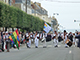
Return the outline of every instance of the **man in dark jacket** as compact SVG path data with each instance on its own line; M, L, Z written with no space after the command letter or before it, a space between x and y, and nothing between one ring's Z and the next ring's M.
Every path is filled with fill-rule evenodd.
M78 43L77 47L79 47L80 49L80 33L79 31L77 36L74 37L77 38L79 40Z
M72 41L70 42L73 42L73 36L71 31L68 36L70 37L68 38Z

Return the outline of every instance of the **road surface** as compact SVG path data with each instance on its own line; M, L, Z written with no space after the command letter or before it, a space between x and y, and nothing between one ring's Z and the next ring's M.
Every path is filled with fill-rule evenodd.
M76 47L72 46L73 47L66 48L63 46L65 45L60 42L58 46L60 47L56 48L55 48L52 43L53 42L48 42L47 44L47 48L43 48L43 47L42 43L40 43L38 48L35 48L34 44L33 46L32 44L31 48L27 48L26 45L25 45L21 47L20 48L19 50L15 49L10 49L10 52L5 52L7 51L3 52L0 52L0 60L80 60L80 49Z

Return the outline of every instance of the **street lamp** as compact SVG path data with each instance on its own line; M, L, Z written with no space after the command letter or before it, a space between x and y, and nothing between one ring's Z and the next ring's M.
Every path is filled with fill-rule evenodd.
M59 13L53 13L53 15L59 15Z
M59 15L59 13L53 13L53 17L55 15ZM57 25L57 22L56 20L55 23L52 24ZM57 26L56 27L56 32L57 30Z
M55 20L53 19L52 18L51 23L52 32L54 32L54 27L53 29L54 25L56 25L57 24Z
M53 31L53 20L51 18L51 23L52 33Z
M80 22L80 20L74 20L74 22Z

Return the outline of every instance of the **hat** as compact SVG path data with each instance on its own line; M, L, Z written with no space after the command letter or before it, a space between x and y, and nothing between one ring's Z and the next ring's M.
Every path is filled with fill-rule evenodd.
M66 30L63 31L66 32Z
M5 32L8 33L8 31Z

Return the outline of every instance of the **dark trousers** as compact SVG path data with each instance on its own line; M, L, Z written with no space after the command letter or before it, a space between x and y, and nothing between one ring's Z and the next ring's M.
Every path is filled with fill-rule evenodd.
M10 48L10 42L6 41L6 46L8 52Z
M2 41L2 51L4 51L4 41Z
M26 46L29 47L28 45L29 39L26 39Z

